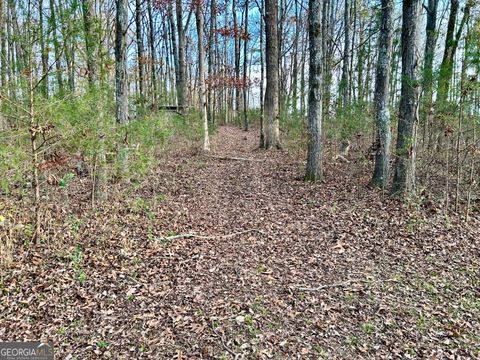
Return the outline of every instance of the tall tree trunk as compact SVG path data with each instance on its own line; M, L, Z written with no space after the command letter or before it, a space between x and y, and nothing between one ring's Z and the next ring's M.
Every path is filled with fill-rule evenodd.
M385 188L388 181L391 136L390 125L390 116L388 102L388 94L390 79L390 67L392 47L393 20L394 4L393 0L381 0L381 13L379 43L376 73L374 105L376 128L374 148L375 148L375 166L371 185Z
M248 121L247 107L248 95L247 73L248 69L247 70L248 50L248 21L249 1L245 0L245 22L244 20L245 28L244 48L243 71L243 99L244 121L244 130L247 131L249 126Z
M175 28L175 23L173 15L172 4L171 2L167 2L167 17L169 21L171 38L175 73L175 81L176 95L177 93L176 100L177 104L180 104L178 96L179 92L179 83L181 82L180 78L179 65L179 61L177 41L176 33Z
M427 122L428 115L431 110L433 94L433 64L437 34L436 33L437 11L439 0L428 0L428 5L426 8L427 13L426 34L426 40L424 54L423 79L423 91L424 95L423 102L422 120Z
M264 110L264 54L264 26L265 22L264 11L264 0L260 0L260 10L259 8L260 15L260 64L261 68L260 79L260 93L259 91L260 99L260 148L265 148L265 133Z
M5 90L7 83L7 62L8 62L6 34L6 26L5 5L4 0L0 0L0 55L1 59L0 76L0 85L3 91Z
M334 52L335 10L336 5L335 0L331 0L323 7L325 9L322 22L326 22L325 26L324 39L325 44L324 57L323 84L323 106L322 108L325 122L330 118L332 75L333 52Z
M210 21L209 34L208 57L208 88L207 92L208 114L208 122L213 125L214 121L214 111L215 107L214 92L214 88L212 85L214 71L215 45L215 33L217 21L216 19L217 15L216 2L215 0L211 0L210 5Z
M149 24L148 40L149 50L150 48L151 76L152 102L153 109L156 109L158 104L157 103L158 92L157 75L157 69L155 47L155 41L154 22L152 4L152 0L147 0L147 8ZM168 60L168 54L167 57Z
M127 37L128 15L128 0L116 0L116 35L115 48L116 70L115 76L116 78L116 122L120 125L127 123L129 118L128 105L128 88L127 65ZM128 180L127 176L128 164L127 133L124 138L120 143L118 147L119 177L124 180Z
M49 3L50 8L50 12L49 25L52 36L54 46L56 77L58 89L58 95L63 97L64 91L63 76L62 72L61 59L61 52L59 43L58 39L57 26L56 9L55 0L50 0Z
M414 190L415 182L415 167L416 145L418 114L419 92L419 81L418 77L419 69L418 49L419 25L419 19L421 4L421 0L404 0L403 4L402 31L401 37L402 57L401 98L400 102L397 137L395 171L392 190L393 194L402 196L411 194Z
M127 37L128 15L128 0L116 0L116 37L115 48L116 70L115 77L116 75L116 119L117 123L122 124L128 122L128 89L127 66Z
M459 0L450 0L450 12L446 35L444 52L439 74L437 98L437 103L439 107L444 107L447 100L452 74L453 66L454 53L456 46L454 43L454 37L455 27L459 5Z
M186 107L187 103L187 91L186 84L187 80L186 67L186 39L183 24L183 19L182 0L176 0L176 14L178 41L178 66L177 87L177 91L178 105L182 110Z
M349 80L350 58L350 9L349 0L345 0L344 17L344 43L343 60L341 80L339 87L340 102L339 103L345 110L349 103Z
M203 38L203 34L204 18L201 0L196 0L196 19L197 31L198 43L199 63L198 67L199 75L199 100L200 104L203 123L204 136L203 147L203 151L210 151L209 131L208 126L207 110L207 106L205 98L205 65L204 67L205 52Z
M144 45L143 41L142 20L142 0L136 0L135 15L136 32L137 50L138 76L138 85L140 101L143 104L145 97L145 64Z
M277 25L278 7L276 0L265 0L266 44L266 76L265 111L265 148L269 149L274 147L279 148L280 144L279 117L279 90L278 35Z
M308 117L309 139L305 180L318 180L322 178L322 96L322 74L323 58L322 53L323 47L323 43L321 35L321 2L320 0L309 0L308 30L309 38L309 84L308 107Z
M87 63L87 76L90 87L94 84L95 80L96 73L95 64L95 49L97 41L96 39L94 27L94 15L93 0L82 0L82 5L84 24L84 29L85 43Z
M58 8L59 16L59 20L61 24L63 43L63 52L65 57L65 61L67 65L68 83L69 91L72 95L75 91L75 36L73 26L72 28L71 23L66 21L68 17L73 23L74 21L75 14L69 9L65 9L64 6L63 1L59 0ZM73 19L70 19L71 16Z
M300 20L301 22L300 15L298 5L299 0L295 0L295 31L293 43L293 52L292 57L293 55L292 63L293 61L292 74L292 110L293 114L297 114L298 84L298 51L299 47L298 47L300 32Z
M48 52L45 39L44 27L43 6L43 0L38 0L39 24L39 39L41 51L41 56L42 68L41 81L40 86L42 95L47 99L49 91L48 84L48 73L49 69L48 60ZM4 26L3 20L0 26ZM2 62L5 60L2 58Z
M448 99L448 96L453 74L454 60L459 41L465 24L469 17L471 8L473 5L473 0L467 0L464 10L464 14L455 35L455 27L457 15L459 7L459 0L451 0L451 6L446 38L445 41L445 47L439 75L437 101L439 107L444 107Z
M237 20L237 4L236 0L232 0L232 11L234 34L234 64L236 81L240 80L240 45L239 28ZM237 86L232 89L235 93L234 116L238 114L240 107L240 88Z

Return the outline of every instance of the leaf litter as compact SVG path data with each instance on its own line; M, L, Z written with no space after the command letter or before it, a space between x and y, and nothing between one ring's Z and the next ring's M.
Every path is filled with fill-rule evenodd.
M365 186L368 172L359 177L348 174L352 164L333 164L326 160L325 180L319 184L302 182L304 154L293 151L265 152L257 149L257 134L230 127L220 127L211 157L182 150L165 157L156 172L135 186L112 185L109 201L92 209L89 201L88 180L80 180L68 192L48 191L45 221L46 241L40 245L23 244L27 227L28 195L6 201L0 220L13 223L9 232L17 247L10 265L0 270L0 339L4 341L45 339L53 342L59 359L358 359L464 359L480 357L480 323L479 218L477 213L466 224L459 215L446 219L441 213L399 202Z

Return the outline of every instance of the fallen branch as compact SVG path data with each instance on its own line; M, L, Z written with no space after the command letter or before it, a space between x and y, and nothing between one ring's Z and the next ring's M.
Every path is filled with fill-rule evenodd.
M207 154L204 156L208 157L221 160L225 160L242 161L263 162L265 160L261 159L250 158L236 157L223 156L207 155Z
M337 283L321 285L317 287L312 288L302 287L297 288L297 290L302 291L321 291L325 289L332 288L341 287L345 287L354 283L364 283L385 282L396 282L399 280L394 279L376 280L378 281L373 280L361 279L353 279Z
M179 239L188 238L210 239L223 238L228 238L233 237L247 233L254 232L256 232L262 234L264 233L259 229L249 229L242 231L238 232L229 234L221 235L210 236L195 234L188 233L175 235L166 237L162 237L158 238L158 240L163 241L171 241Z
M211 329L215 335L219 338L220 338L221 343L225 350L233 356L234 356L234 359L237 359L240 355L228 347L222 335L217 332L214 325L213 320L211 324Z

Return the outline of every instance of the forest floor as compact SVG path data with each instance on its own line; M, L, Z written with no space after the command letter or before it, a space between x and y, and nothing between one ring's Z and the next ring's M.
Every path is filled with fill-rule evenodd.
M178 153L167 157L153 174L134 187L122 188L112 186L109 201L92 210L88 188L81 181L67 192L50 191L45 227L48 240L44 244L19 246L12 263L0 272L0 340L52 340L60 359L370 359L463 359L480 357L480 218L474 214L468 223L456 216L446 216L430 202L403 204L367 187L369 173L354 163L333 164L331 157L326 160L325 181L313 184L302 181L304 156L286 150L266 152L257 149L257 132L245 132L233 127L221 127L214 138L212 155ZM7 208L27 206L18 201ZM240 157L250 160L234 160L225 157Z

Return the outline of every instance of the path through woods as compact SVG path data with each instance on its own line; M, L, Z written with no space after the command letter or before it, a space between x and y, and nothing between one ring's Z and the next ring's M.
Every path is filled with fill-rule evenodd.
M87 191L71 194L64 206L51 208L49 234L56 242L31 248L27 253L17 255L11 268L2 271L0 286L0 339L49 339L53 341L62 359L232 359L299 359L448 358L454 354L470 358L479 356L480 330L478 219L471 219L469 225L446 218L434 209L407 207L366 187L368 175L360 182L347 175L350 164L326 165L326 182L315 184L302 182L304 165L295 159L303 158L284 151L266 152L257 149L257 133L242 131L233 127L221 127L213 140L213 155L170 156L156 172L128 194L112 196L112 200L96 211L89 210ZM70 212L76 221L65 222L65 214Z

